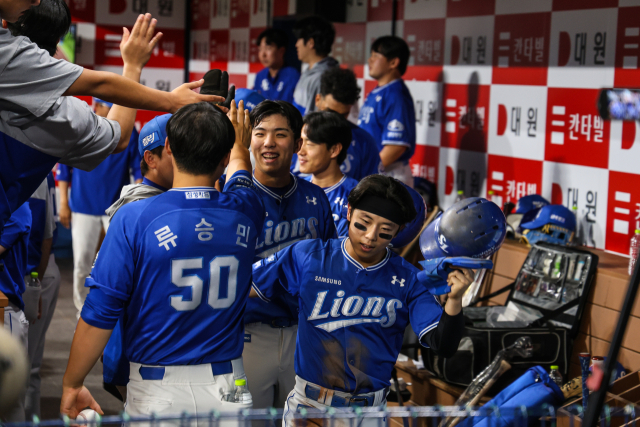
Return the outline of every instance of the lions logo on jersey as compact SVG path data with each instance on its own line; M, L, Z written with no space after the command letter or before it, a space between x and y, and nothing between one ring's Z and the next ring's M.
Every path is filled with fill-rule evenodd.
M263 79L261 83L261 87L263 91L268 91L270 87L269 83L267 79Z
M401 132L405 129L402 123L396 119L395 119L388 123L387 129L392 132Z
M388 328L394 325L397 317L396 310L403 307L402 301L395 299L391 299L387 302L384 297L369 297L365 300L362 296L351 296L344 300L345 291L339 290L336 294L337 298L332 301L331 308L322 313L325 300L329 291L318 292L313 310L311 314L307 319L309 321L345 317L353 317L350 319L343 319L317 324L315 327L331 332L344 327L367 323L378 323L384 328ZM382 314L386 308L386 315Z

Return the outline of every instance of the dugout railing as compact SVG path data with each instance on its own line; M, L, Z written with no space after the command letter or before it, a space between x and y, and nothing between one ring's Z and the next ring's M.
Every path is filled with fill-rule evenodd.
M293 414L298 426L357 427L364 420L376 420L379 427L385 427L394 425L436 427L447 418L458 418L458 425L471 426L484 419L483 426L537 426L548 427L582 425L582 408L577 405L558 411L553 406L508 408L486 407L467 409L453 406L445 407L434 406L422 407L382 407L317 410L312 408ZM174 415L131 417L126 414L98 417L89 421L77 421L64 417L48 420L40 420L36 417L30 421L22 423L0 423L0 427L71 427L75 426L98 427L116 426L129 427L157 427L164 426L189 427L197 424L201 427L213 427L235 425L242 427L254 427L262 422L265 427L276 427L281 419L284 411L271 408L245 410L241 412L216 412L192 414L186 413ZM625 426L636 426L640 413L640 406L610 407L605 405L599 424L604 427ZM578 414L577 418L569 414Z

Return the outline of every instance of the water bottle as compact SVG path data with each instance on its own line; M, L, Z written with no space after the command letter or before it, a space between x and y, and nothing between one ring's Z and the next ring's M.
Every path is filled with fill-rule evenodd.
M630 257L628 271L629 275L632 275L638 255L640 251L640 229L636 229L634 234L631 239L630 246Z
M563 379L561 374L559 371L559 367L556 365L552 365L551 368L549 375L549 378L554 382L561 388L563 384Z
M252 397L250 393L246 384L246 379L235 379L236 390L234 400L235 403L252 404Z
M30 323L36 322L38 316L41 287L37 272L32 272L26 283L25 291L22 296L24 304L24 312L25 316Z
M458 190L457 193L457 195L454 203L456 203L464 199L465 199L463 190Z

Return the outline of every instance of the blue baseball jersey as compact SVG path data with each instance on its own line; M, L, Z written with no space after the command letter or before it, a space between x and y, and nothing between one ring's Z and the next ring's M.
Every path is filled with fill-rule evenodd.
M326 240L336 237L336 231L329 202L323 190L319 187L306 181L298 179L292 175L291 185L281 189L268 187L262 184L254 178L253 181L265 207L266 215L264 226L257 241L255 261L265 258L296 242L307 239L317 239ZM297 299L282 290L275 294L269 303L253 298L248 301L244 324L260 322L270 323L276 318L280 324L297 323Z
M239 171L230 180L222 194L210 187L175 188L157 196L125 205L114 216L86 286L91 288L81 314L86 323L102 329L113 329L122 312L127 312L124 327L125 355L129 361L152 365L191 365L227 361L241 356L243 348L243 318L251 281L251 265L254 259L256 242L263 225L265 212L260 198L253 187L249 171Z
M414 153L416 141L415 111L413 99L410 92L401 78L375 89L368 95L360 112L358 122L359 126L373 136L380 152L385 145L395 145L409 147L397 161L407 162Z
M348 254L345 247L347 239L334 239L327 242L317 240L300 242L254 265L253 270L253 287L261 298L268 301L274 293L276 287L281 286L299 299L299 322L295 356L295 373L306 380L324 387L354 394L372 392L388 386L392 370L401 348L405 329L409 323L420 338L437 326L443 311L438 301L417 279L418 269L388 249L385 258L376 265L364 268Z
M323 189L329 201L331 207L333 219L336 227L338 237L346 237L348 234L348 222L346 216L342 214L344 209L348 204L348 196L352 189L356 187L358 183L356 180L345 175L339 182L332 186ZM307 177L306 180L311 181L313 177Z
M300 77L300 73L293 67L284 67L277 72L276 78L272 78L267 67L256 74L256 76L253 90L254 90L269 100L282 100L293 104L293 93L298 81Z
M24 277L27 273L28 252L29 238L32 222L31 210L27 202L13 212L0 236L0 245L7 250L0 256L0 260L4 262L4 270L0 272L0 290L8 299L11 303L19 307L20 311L24 309L24 304L22 296L25 290L25 286Z
M352 141L347 151L347 155L340 167L341 171L348 176L359 181L363 178L370 175L379 173L379 168L381 160L379 156L379 151L375 140L368 132L356 125L350 122L352 133Z
M74 212L90 215L106 215L105 210L118 199L123 186L130 184L130 176L133 175L134 179L142 179L140 168L141 157L138 150L138 132L134 129L127 149L119 153L110 156L91 172L74 169L62 164L58 164L57 175L58 180L71 182L69 202L70 209Z

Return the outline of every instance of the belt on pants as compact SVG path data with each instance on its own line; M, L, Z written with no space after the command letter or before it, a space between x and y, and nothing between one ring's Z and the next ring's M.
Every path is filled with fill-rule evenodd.
M143 380L163 380L165 372L165 367L140 366L139 371L140 375ZM218 362L210 363L211 368L214 376L219 375L223 375L233 373L233 367L231 361L226 361L222 362Z
M297 325L297 319L292 319L285 317L278 317L267 321L263 321L260 323L266 324L272 327L273 328L285 328Z
M373 393L360 395L351 395L347 397L337 395L334 390L307 383L305 387L305 396L310 399L317 401L322 404L329 406L338 408L351 407L369 407L374 405L376 396L377 393ZM385 396L389 389L385 388Z

